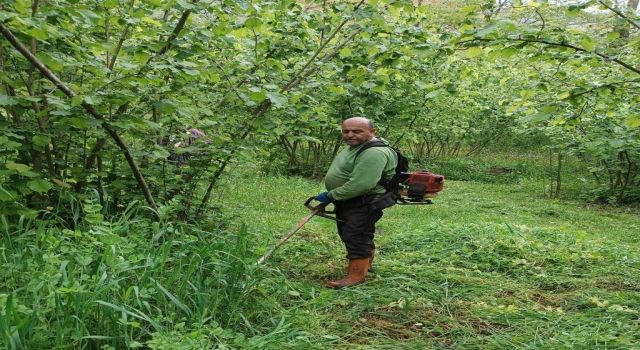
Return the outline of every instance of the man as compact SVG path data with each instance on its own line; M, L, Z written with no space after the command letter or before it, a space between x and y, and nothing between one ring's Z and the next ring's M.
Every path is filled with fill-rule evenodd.
M389 179L394 175L397 162L397 156L394 150L389 147L371 147L358 154L359 150L366 144L377 140L374 125L369 119L362 117L353 117L343 121L341 131L343 140L350 146L342 150L333 161L325 177L325 185L328 192L321 192L315 199L326 204L333 202L335 207L338 234L345 245L349 262L347 270L347 276L341 279L328 282L327 286L331 288L339 288L355 285L363 282L371 265L375 248L373 240L376 222L382 217L382 210L372 208L371 203L387 190L378 182L382 179Z

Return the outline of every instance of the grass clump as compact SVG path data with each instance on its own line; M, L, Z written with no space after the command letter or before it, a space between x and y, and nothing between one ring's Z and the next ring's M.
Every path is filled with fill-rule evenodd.
M269 273L256 266L252 243L254 237L245 229L239 229L236 234L222 231L206 231L194 226L169 222L153 223L136 214L137 207L133 206L119 219L108 221L100 214L99 203L84 203L83 223L72 230L61 228L54 220L22 221L14 226L4 220L1 256L3 267L0 272L0 338L7 349L134 348L148 348L155 349L235 347L268 342L264 337L277 327L264 320L264 311L279 307L259 286Z

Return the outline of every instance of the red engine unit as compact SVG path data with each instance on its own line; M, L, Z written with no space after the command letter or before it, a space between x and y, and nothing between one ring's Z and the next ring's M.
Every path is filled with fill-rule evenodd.
M424 202L426 197L432 197L442 190L444 185L444 176L425 171L419 171L407 173L408 177L404 184L404 188L401 193L402 195L408 197L409 202Z

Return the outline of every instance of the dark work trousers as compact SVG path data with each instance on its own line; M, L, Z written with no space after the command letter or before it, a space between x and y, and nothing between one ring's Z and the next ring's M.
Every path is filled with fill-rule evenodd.
M347 259L369 258L373 249L375 249L374 241L375 223L382 217L383 213L381 209L372 209L369 203L371 201L366 198L364 200L354 201L350 200L343 203L338 202L334 203L337 222L337 228L339 236L346 246L347 254Z

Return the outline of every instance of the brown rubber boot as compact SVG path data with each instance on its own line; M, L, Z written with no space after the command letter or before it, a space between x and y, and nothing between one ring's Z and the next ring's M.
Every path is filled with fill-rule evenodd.
M372 272L373 268L373 262L375 254L375 249L372 249L371 251L371 255L369 259L369 263L368 270L370 272Z
M350 259L349 264L347 270L347 276L342 279L334 281L330 281L327 283L327 287L332 288L341 288L356 285L362 283L365 279L369 265L370 259L369 257L365 258L355 259Z

